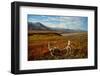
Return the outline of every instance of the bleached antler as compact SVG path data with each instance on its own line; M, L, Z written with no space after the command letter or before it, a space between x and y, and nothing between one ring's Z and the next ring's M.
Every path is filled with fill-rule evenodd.
M53 48L51 48L49 41L48 43L48 48L50 52L51 56L55 56L52 54Z

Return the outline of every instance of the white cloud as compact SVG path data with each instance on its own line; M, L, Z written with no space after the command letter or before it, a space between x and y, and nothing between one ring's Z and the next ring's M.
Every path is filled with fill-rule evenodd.
M41 19L35 18L37 19L33 18L31 18L29 19L33 22L40 22L44 24L45 26L53 28L60 28L73 29L82 29L83 28L82 23L82 17L66 16L68 17L60 16L41 16L40 15Z

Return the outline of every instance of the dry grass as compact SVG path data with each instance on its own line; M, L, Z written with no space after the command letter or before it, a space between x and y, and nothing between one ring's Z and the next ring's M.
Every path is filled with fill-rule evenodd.
M70 59L83 58L87 58L88 56L88 52L87 48L88 50L87 46L88 48L87 44L88 40L87 42L87 33L85 32L80 32L82 33L73 34L71 33L72 35L61 36L53 34L54 33L50 34L45 34L45 35L38 33L40 34L37 34L33 33L33 34L28 36L28 60L48 60L53 59L51 60L60 59ZM61 48L61 51L57 53L61 53L57 56L58 55L52 56L51 55L48 49L48 42L51 43L52 48L53 47L55 46L59 48L60 50ZM69 51L63 51L64 46L65 47L68 40L72 41L71 42L71 49L73 50Z

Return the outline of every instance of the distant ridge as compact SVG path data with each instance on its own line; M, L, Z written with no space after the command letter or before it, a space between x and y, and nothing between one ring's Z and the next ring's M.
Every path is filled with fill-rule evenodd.
M43 24L39 22L34 23L30 22L28 22L28 30L31 31L36 31L34 30L43 31L52 31L65 33L76 32L85 32L87 31L79 30L70 29L60 28L52 28L48 27Z
M48 30L50 29L42 24L43 23L38 22L36 23L28 22L28 30Z

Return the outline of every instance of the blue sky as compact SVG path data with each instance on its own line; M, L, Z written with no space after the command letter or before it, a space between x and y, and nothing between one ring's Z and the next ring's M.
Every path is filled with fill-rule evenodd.
M73 29L78 30L76 29L80 30L84 30L87 31L88 29L88 17L84 17L74 16L60 16L46 15L35 15L29 14L27 18L28 18L28 22L33 22L33 23L37 22L41 22L43 24L48 27L55 28L62 28L69 29Z

